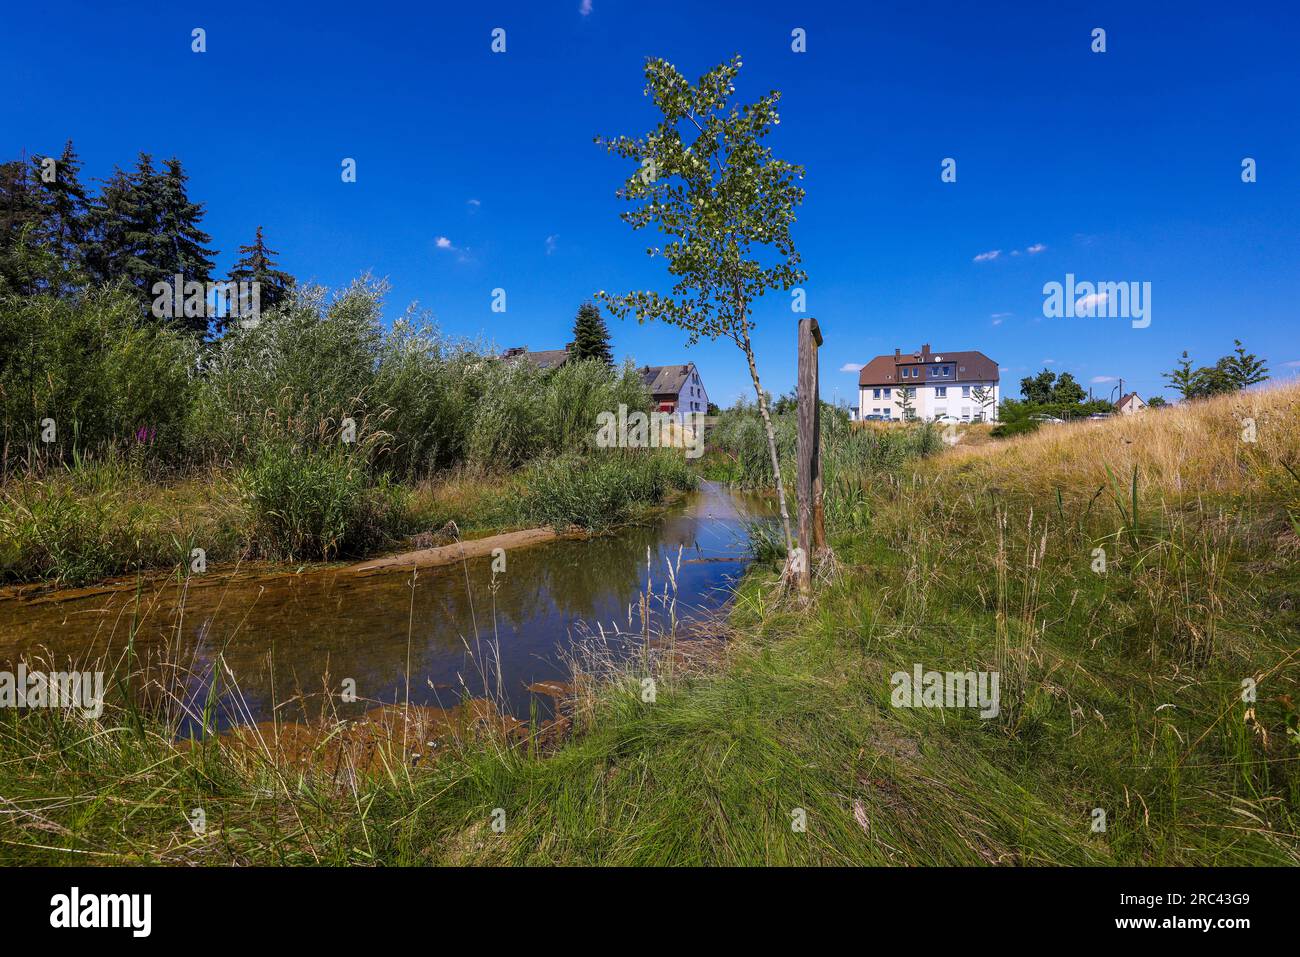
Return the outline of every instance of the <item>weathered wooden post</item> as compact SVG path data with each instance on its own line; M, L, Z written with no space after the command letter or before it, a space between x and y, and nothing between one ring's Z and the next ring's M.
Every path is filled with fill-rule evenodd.
M811 558L826 548L822 497L822 478L820 464L820 407L818 350L823 341L816 318L804 318L798 322L798 363L797 392L798 410L797 467L798 546L802 554L798 569L798 577L801 590L806 592L811 588Z

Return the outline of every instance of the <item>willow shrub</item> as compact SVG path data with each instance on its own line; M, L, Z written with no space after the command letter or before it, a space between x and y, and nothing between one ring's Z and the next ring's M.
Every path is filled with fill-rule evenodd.
M191 452L200 457L238 460L264 442L288 434L303 447L318 448L335 439L346 417L359 421L376 412L371 399L384 338L381 320L383 285L364 277L330 299L322 287L305 288L280 310L267 311L253 327L233 326L212 348L205 364L205 373L193 402L189 426Z
M255 457L238 472L237 484L252 516L248 534L251 554L271 560L321 560L360 555L389 543L408 530L407 493L384 476L374 479L364 455L340 447L326 451L296 447L288 441L263 442Z
M74 298L0 296L0 446L6 452L4 466L13 467L27 447L44 457L70 461L72 450L143 446L170 457L178 450L198 353L198 343L187 334L145 319L135 298L119 288L94 289Z
M663 501L671 492L695 488L696 478L680 449L609 449L587 456L568 455L542 459L530 465L524 472L524 494L519 506L521 523L549 525L561 529L574 525L600 531L634 518L640 510Z

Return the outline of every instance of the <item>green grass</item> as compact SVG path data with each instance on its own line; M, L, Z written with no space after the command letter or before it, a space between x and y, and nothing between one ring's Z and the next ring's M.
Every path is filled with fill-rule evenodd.
M259 557L275 560L328 560L341 555L363 555L372 550L391 545L410 527L406 491L390 482L385 475L374 481L363 458L341 447L328 452L300 449L284 443L267 443L250 464L240 471L235 481L250 509L249 535L251 550Z
M521 524L546 524L562 529L572 525L595 530L604 530L632 519L647 505L659 503L671 494L695 487L696 478L679 450L627 450L609 449L582 458L570 456L542 460L526 470L522 477L524 492L520 501Z
M115 708L97 726L68 715L0 715L0 794L21 812L0 816L3 855L16 862L211 863L1294 865L1300 862L1300 745L1296 540L1287 513L1297 494L1275 467L1296 441L1291 430L1274 428L1224 470L1235 445L1206 441L1219 430L1235 437L1227 401L1143 421L1102 423L1066 437L1040 434L911 464L894 477L841 473L865 505L857 520L830 523L838 564L807 605L777 595L769 568L757 565L736 598L726 659L711 669L660 675L655 702L641 700L642 664L583 703L577 736L557 748L508 747L492 736L453 738L431 767L393 767L359 779L355 792L327 774L251 760L228 746L176 752L159 729ZM916 663L933 670L991 670L1001 675L1001 712L987 721L966 710L895 708L889 676ZM1287 395L1254 399L1258 421L1286 423ZM195 838L184 819L196 805L208 809L209 835ZM1091 568L1098 547L1107 549L1106 575ZM1257 701L1241 700L1247 678L1256 682ZM495 808L506 812L502 834L490 827ZM1185 482L1200 469L1222 484ZM1097 808L1106 811L1106 831L1092 830ZM807 830L790 826L802 809Z

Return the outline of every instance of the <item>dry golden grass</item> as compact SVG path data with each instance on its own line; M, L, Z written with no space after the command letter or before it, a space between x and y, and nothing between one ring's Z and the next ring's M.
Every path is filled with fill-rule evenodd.
M421 480L411 491L410 507L420 526L432 530L440 528L448 521L454 521L461 531L500 531L517 527L517 518L508 507L519 493L517 480L513 477L463 469Z
M1300 385L1289 384L1096 421L1044 426L1032 434L982 445L960 444L935 459L926 467L939 473L955 470L975 471L992 485L1034 492L1108 483L1108 470L1126 485L1136 465L1143 490L1175 498L1202 493L1244 495L1277 493L1292 481L1285 466L1300 469ZM1254 442L1245 439L1250 421L1254 423Z

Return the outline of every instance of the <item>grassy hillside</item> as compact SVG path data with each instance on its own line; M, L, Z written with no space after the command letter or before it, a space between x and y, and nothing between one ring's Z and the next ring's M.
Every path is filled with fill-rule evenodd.
M271 749L172 751L161 737L131 725L70 727L71 718L0 716L0 792L17 812L0 818L4 855L29 860L465 863L1122 864L1300 864L1299 575L1300 389L1287 387L1109 421L1061 426L1007 442L955 448L911 465L836 476L855 507L836 511L830 532L839 560L808 606L774 598L770 570L756 569L736 601L727 648L709 667L660 672L654 702L643 701L643 665L602 693L585 696L576 718L583 731L558 749L508 746L468 734L447 742L438 760L364 775L317 773L268 761ZM1000 713L986 720L970 709L894 708L889 677L916 664L938 671L997 671L1001 682ZM207 836L192 835L184 818L198 805L207 809ZM1258 700L1241 700L1247 678Z

